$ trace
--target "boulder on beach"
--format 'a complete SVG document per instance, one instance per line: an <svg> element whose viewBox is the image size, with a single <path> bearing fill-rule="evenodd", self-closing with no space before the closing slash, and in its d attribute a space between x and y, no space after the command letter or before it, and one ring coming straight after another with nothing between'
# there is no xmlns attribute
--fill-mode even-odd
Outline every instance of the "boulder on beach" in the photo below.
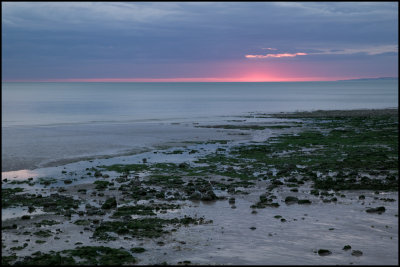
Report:
<svg viewBox="0 0 400 267"><path fill-rule="evenodd" d="M358 257L363 255L363 252L358 250L353 250L351 254L353 256L354 256Z"/></svg>
<svg viewBox="0 0 400 267"><path fill-rule="evenodd" d="M365 211L368 213L375 213L380 214L384 212L385 212L386 208L385 210L385 207L381 206L382 207L373 208L369 208Z"/></svg>
<svg viewBox="0 0 400 267"><path fill-rule="evenodd" d="M117 207L117 202L115 198L115 197L111 198L108 198L104 203L101 208L104 209L109 209Z"/></svg>
<svg viewBox="0 0 400 267"><path fill-rule="evenodd" d="M318 251L318 255L323 256L327 256L332 254L332 252L328 250L324 249L319 249Z"/></svg>
<svg viewBox="0 0 400 267"><path fill-rule="evenodd" d="M289 196L285 198L285 203L287 204L298 203L299 199L297 197Z"/></svg>

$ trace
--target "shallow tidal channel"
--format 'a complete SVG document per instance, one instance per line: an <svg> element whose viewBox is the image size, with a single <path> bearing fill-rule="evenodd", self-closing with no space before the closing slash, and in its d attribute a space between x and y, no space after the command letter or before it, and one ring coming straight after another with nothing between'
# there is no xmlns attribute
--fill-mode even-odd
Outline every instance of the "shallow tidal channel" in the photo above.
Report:
<svg viewBox="0 0 400 267"><path fill-rule="evenodd" d="M398 264L398 189L398 171L393 162L397 161L397 144L391 138L397 134L397 120L391 117L379 118L359 116L338 118L327 115L323 118L274 118L261 113L218 124L196 123L193 128L212 128L224 134L225 139L202 141L194 140L137 154L80 161L64 165L2 173L2 263L7 265L22 264L96 264L179 264L274 265L279 264L302 265L330 265L367 264L394 265ZM375 137L374 131L378 128L393 135ZM355 150L362 159L356 159L359 164L352 161ZM375 168L368 160L377 162L382 168ZM358 136L369 131L372 135ZM322 142L315 141L317 136Z"/></svg>

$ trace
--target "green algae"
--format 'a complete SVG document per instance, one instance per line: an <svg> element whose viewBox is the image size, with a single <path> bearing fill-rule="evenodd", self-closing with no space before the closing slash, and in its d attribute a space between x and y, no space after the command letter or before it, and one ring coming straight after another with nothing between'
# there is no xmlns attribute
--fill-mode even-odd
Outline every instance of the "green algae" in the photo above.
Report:
<svg viewBox="0 0 400 267"><path fill-rule="evenodd" d="M113 164L115 165L107 166L103 166L105 165L100 166L100 167L109 171L113 171L121 173L138 172L144 171L148 169L149 168L147 165L141 164Z"/></svg>
<svg viewBox="0 0 400 267"><path fill-rule="evenodd" d="M2 255L1 260L2 258L2 264L0 265L6 266L11 265L16 259L17 261L17 257L16 254L12 254L14 255L6 256Z"/></svg>
<svg viewBox="0 0 400 267"><path fill-rule="evenodd" d="M117 202L115 197L111 197L113 198L108 198L103 204L101 207L103 209L109 209L117 207Z"/></svg>
<svg viewBox="0 0 400 267"><path fill-rule="evenodd" d="M299 199L297 203L300 204L311 204L311 201L307 199L300 199L300 201Z"/></svg>
<svg viewBox="0 0 400 267"><path fill-rule="evenodd" d="M23 246L12 247L9 249L13 251L17 250L21 250L27 247L29 245L26 243L24 243Z"/></svg>
<svg viewBox="0 0 400 267"><path fill-rule="evenodd" d="M131 248L130 251L134 253L142 253L146 251L146 249L141 247L133 247L135 248Z"/></svg>
<svg viewBox="0 0 400 267"><path fill-rule="evenodd" d="M35 223L36 228L37 227L46 226L50 226L58 224L60 224L60 222L53 220L43 220L37 223Z"/></svg>
<svg viewBox="0 0 400 267"><path fill-rule="evenodd" d="M171 188L180 187L184 182L181 177L177 176L169 175L152 175L148 177L146 181L142 182L145 184L150 185L154 185L161 186L167 188Z"/></svg>
<svg viewBox="0 0 400 267"><path fill-rule="evenodd" d="M76 220L74 223L74 224L84 226L90 225L90 222L87 220Z"/></svg>
<svg viewBox="0 0 400 267"><path fill-rule="evenodd" d="M128 251L122 249L118 249L101 246L85 246L83 247L77 247L74 249L59 251L60 252L50 251L49 253L35 252L31 256L27 256L18 261L15 262L14 265L52 265L56 266L61 265L115 265L132 264L136 262L136 258L131 255ZM2 260L6 265L10 265L11 262L17 260L16 255Z"/></svg>
<svg viewBox="0 0 400 267"><path fill-rule="evenodd" d="M95 181L94 184L96 185L95 188L95 189L100 190L104 190L109 186L114 184L108 181L102 181L98 180L100 181Z"/></svg>
<svg viewBox="0 0 400 267"><path fill-rule="evenodd" d="M53 184L53 183L57 183L58 181L57 179L49 177L41 177L37 179L37 181L39 184L47 186Z"/></svg>
<svg viewBox="0 0 400 267"><path fill-rule="evenodd" d="M80 258L84 261L79 262L79 264L86 265L113 265L132 264L136 262L136 258L132 256L129 252L123 249L119 249L111 248L103 246L85 246L81 247L77 247L72 250L64 250L63 252L71 256Z"/></svg>
<svg viewBox="0 0 400 267"><path fill-rule="evenodd" d="M52 234L50 230L41 230L36 232L33 234L39 237L48 237L52 236Z"/></svg>
<svg viewBox="0 0 400 267"><path fill-rule="evenodd" d="M312 179L315 189L332 189L336 190L353 189L365 189L394 190L398 188L397 136L398 138L397 118L385 116L386 117L368 118L351 117L319 120L313 120L308 123L312 129L303 131L296 134L286 134L271 138L267 143L239 146L232 148L230 154L250 165L255 172L268 166L278 169L277 177L282 177L299 174ZM394 172L396 175L386 175L386 178L375 178L359 177L358 173L369 173L376 175L377 171L382 172ZM327 176L327 171L338 172L334 177ZM317 177L315 172L321 172L323 176ZM305 168L298 168L297 165L303 165ZM345 129L336 129L339 125ZM304 151L305 148L313 152Z"/></svg>
<svg viewBox="0 0 400 267"><path fill-rule="evenodd" d="M140 237L157 238L169 232L163 228L166 225L177 225L200 224L204 223L204 218L199 218L185 217L180 219L178 218L171 219L151 218L145 218L129 220L121 221L110 221L104 222L96 228L94 232L93 237L100 240L110 240L110 236L106 233L111 232L117 233L119 235L129 235L133 237Z"/></svg>
<svg viewBox="0 0 400 267"><path fill-rule="evenodd" d="M81 201L73 199L73 197L56 194L52 194L49 196L43 197L42 195L26 194L15 194L15 192L21 192L20 188L16 191L8 188L6 189L2 189L2 206L4 208L19 206L43 207L44 211L49 212L54 212L59 213L63 210L67 210L72 208L77 209L80 202Z"/></svg>

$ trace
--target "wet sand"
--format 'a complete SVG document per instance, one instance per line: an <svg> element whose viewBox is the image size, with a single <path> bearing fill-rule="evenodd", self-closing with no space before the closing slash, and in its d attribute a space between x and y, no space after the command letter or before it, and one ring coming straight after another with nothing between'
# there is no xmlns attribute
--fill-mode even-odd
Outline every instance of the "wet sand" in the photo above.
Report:
<svg viewBox="0 0 400 267"><path fill-rule="evenodd" d="M117 133L104 126L101 131L90 132L93 136L102 131L102 137L92 140L92 148L99 141L100 150L106 147L101 145L113 134L126 139L110 139L113 148L129 139L128 135L135 133L137 143L142 142L147 151L82 160L62 165L60 161L50 166L2 173L3 188L24 188L23 194L41 194L44 198L53 194L71 196L80 202L78 207L70 210L72 214L49 212L38 206L34 212L28 212L28 205L19 206L2 209L2 256L16 256L21 260L37 251L44 253L73 249L80 246L105 246L117 249L121 247L127 250L134 247L145 247L144 253L130 253L137 259L135 264L217 264L274 265L279 264L302 265L346 265L350 264L373 265L396 265L398 261L398 191L384 190L326 190L326 195L312 195L313 181L307 180L296 185L297 191L293 191L293 184L287 181L291 176L300 179L301 175L293 174L280 176L281 185L268 190L280 170L269 169L273 174L261 174L250 180L253 184L249 186L236 186L233 192L221 189L219 185L243 180L223 175L215 171L225 163L208 160L206 165L199 160L208 156L223 155L238 146L244 148L257 144L263 144L283 134L296 135L308 129L309 125L300 124L301 120L276 119L270 114L266 118L259 114L220 123L206 122L185 125L177 124L164 125L156 131L160 124L146 125L146 130L125 132L126 128L116 127ZM132 205L150 205L154 203L179 204L180 208L156 212L156 218L204 218L207 223L166 225L165 230L170 231L158 237L135 237L110 233L116 240L101 240L94 238L94 233L100 224L120 220L111 216L117 208ZM199 178L207 180L204 186L212 185L215 196L212 200L186 199L172 195L177 185L160 183L149 185L158 192L171 190L172 194L164 199L153 197L146 199L130 198L120 186L132 182L136 188L146 188L148 179L163 174L172 174L176 169L185 186ZM110 197L116 197L117 207L104 211L104 215L89 214L87 204L100 208ZM126 174L101 167L116 164L133 164L139 168ZM274 203L279 203L279 207L251 208L265 195L275 196ZM284 202L288 196L311 200L311 204L304 205ZM96 181L114 182L114 186L109 185L104 191L96 189ZM385 213L368 213L365 209L385 206ZM34 225L46 219L58 222L58 224L39 226ZM40 230L49 230L50 236L44 238L34 233ZM153 167L161 163L172 163L174 167L162 166L161 172ZM155 217L150 215L131 215L128 221L140 218ZM317 252L321 249L329 250L332 254L324 256ZM78 225L74 223L79 220L89 221L88 225ZM43 129L37 129L36 136L44 138ZM44 177L53 180L47 184L38 182ZM208 166L208 174L203 174L202 166ZM362 251L362 256L351 255L355 251ZM46 160L40 158L34 162L43 164ZM145 138L154 145L147 148ZM22 215L30 215L30 220L23 220ZM343 250L344 245L352 245L350 250ZM22 183L31 177L31 185ZM89 126L81 132L90 133ZM52 155L63 156L54 151ZM25 243L26 247L15 249ZM327 118L327 113L323 111L323 117ZM45 243L35 243L40 239ZM78 191L86 188L85 193ZM338 113L329 113L334 117ZM394 174L398 180L398 171ZM167 132L166 138L160 139ZM232 163L233 169L238 168Z"/></svg>
<svg viewBox="0 0 400 267"><path fill-rule="evenodd" d="M225 135L213 129L207 128L195 128L192 123L171 123L138 122L134 123L107 123L85 124L75 124L44 126L15 126L2 128L2 171L12 171L24 169L34 169L40 167L55 166L91 158L116 156L126 154L133 154L153 149L160 145L169 146L175 143L189 140L194 141L203 141L223 138Z"/></svg>

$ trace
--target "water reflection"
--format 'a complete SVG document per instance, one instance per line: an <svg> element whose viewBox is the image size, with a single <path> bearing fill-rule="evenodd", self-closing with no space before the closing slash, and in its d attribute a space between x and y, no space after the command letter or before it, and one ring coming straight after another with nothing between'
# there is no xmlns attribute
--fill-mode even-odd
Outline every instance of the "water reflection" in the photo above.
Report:
<svg viewBox="0 0 400 267"><path fill-rule="evenodd" d="M21 179L34 178L38 177L39 173L35 170L17 170L19 171L14 171L2 172L2 180L5 179L17 179L17 180Z"/></svg>

